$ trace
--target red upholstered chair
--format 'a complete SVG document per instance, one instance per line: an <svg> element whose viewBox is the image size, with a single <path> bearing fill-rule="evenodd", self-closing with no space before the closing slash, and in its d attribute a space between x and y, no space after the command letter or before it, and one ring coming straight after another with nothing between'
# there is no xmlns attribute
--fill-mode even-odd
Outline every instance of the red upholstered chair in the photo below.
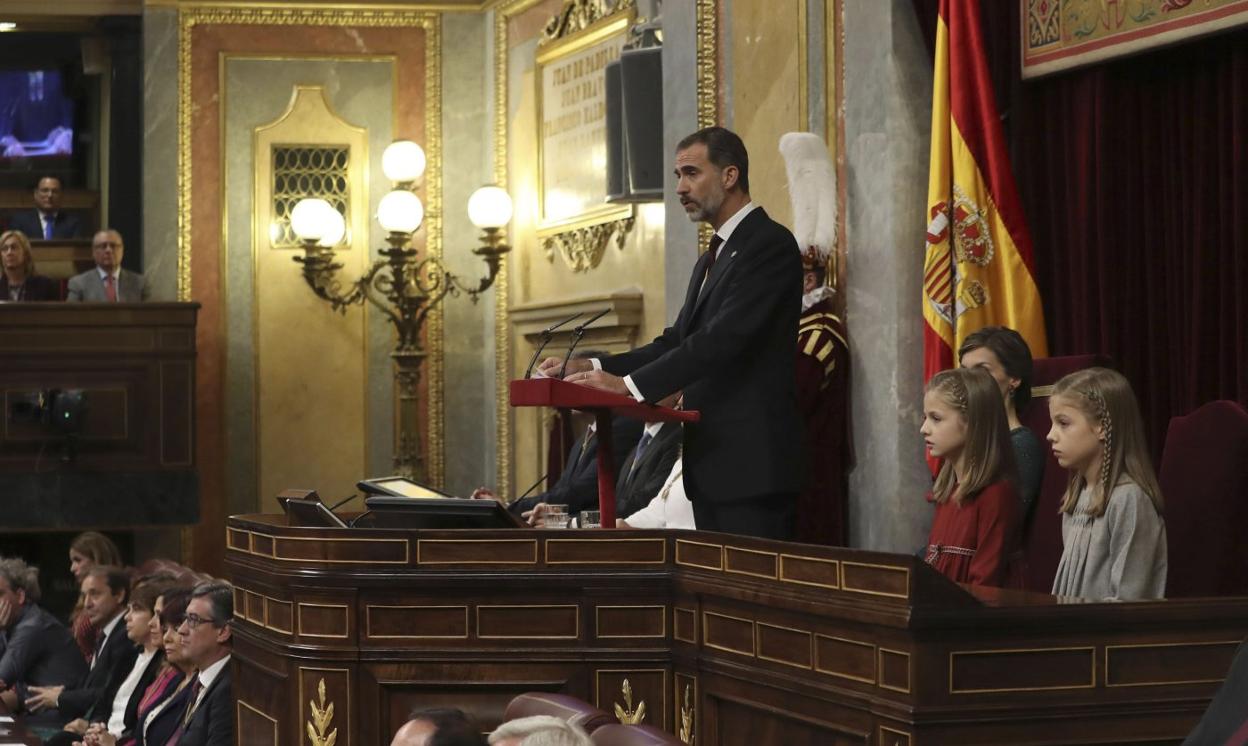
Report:
<svg viewBox="0 0 1248 746"><path fill-rule="evenodd" d="M614 716L586 702L567 695L539 692L528 692L513 698L504 712L504 721L539 715L553 716L579 726L592 735L599 727L618 722Z"/></svg>
<svg viewBox="0 0 1248 746"><path fill-rule="evenodd" d="M1058 509L1068 482L1068 472L1058 464L1045 442L1046 458L1041 488L1023 537L1023 549L1026 565L1025 583L1027 589L1044 593L1050 593L1062 551L1061 522ZM1109 358L1101 355L1080 355L1063 357L1040 358L1034 361L1032 400L1020 417L1022 424L1030 429L1044 442L1050 428L1048 400L1053 384L1067 374L1090 367L1112 367Z"/></svg>
<svg viewBox="0 0 1248 746"><path fill-rule="evenodd" d="M1188 415L1172 418L1168 428L1159 476L1164 499L1168 549L1167 597L1248 595L1248 555L1240 544L1248 534L1248 411L1233 401L1216 401L1204 405Z"/></svg>
<svg viewBox="0 0 1248 746"><path fill-rule="evenodd" d="M596 746L654 746L681 745L683 742L673 735L656 727L647 725L628 725L612 724L605 725L593 732L591 739Z"/></svg>

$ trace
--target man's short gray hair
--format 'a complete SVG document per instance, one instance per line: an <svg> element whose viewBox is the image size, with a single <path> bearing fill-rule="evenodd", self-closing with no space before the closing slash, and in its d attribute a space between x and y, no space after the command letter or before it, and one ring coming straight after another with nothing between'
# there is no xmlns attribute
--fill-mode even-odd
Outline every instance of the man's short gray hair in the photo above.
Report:
<svg viewBox="0 0 1248 746"><path fill-rule="evenodd" d="M538 715L505 722L492 732L489 738L489 744L495 744L510 738L522 738L522 746L592 746L592 742L588 734L580 727L553 716Z"/></svg>
<svg viewBox="0 0 1248 746"><path fill-rule="evenodd" d="M5 579L13 592L24 590L29 603L37 603L41 596L39 581L39 571L37 567L28 565L21 558L0 558L0 576Z"/></svg>

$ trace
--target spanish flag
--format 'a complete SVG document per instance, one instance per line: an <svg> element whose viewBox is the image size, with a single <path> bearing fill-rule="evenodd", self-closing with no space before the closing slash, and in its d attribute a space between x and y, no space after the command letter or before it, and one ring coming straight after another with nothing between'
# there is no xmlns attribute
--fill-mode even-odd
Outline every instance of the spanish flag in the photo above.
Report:
<svg viewBox="0 0 1248 746"><path fill-rule="evenodd" d="M1027 341L1035 358L1047 356L1042 306L1034 278L1033 251L1011 169L984 53L979 0L941 0L936 38L926 245L923 291L925 381L938 371L955 366L954 356L964 337L985 326L1000 325L1016 329Z"/></svg>

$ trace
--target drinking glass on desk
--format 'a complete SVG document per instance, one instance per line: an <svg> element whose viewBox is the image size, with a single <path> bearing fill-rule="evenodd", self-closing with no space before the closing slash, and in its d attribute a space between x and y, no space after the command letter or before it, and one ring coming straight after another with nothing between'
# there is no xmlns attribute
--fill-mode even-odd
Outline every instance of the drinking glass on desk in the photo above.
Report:
<svg viewBox="0 0 1248 746"><path fill-rule="evenodd" d="M539 527L550 529L562 529L567 528L569 517L567 510L568 506L566 505L545 504L545 508L540 517Z"/></svg>
<svg viewBox="0 0 1248 746"><path fill-rule="evenodd" d="M587 510L579 512L577 520L579 527L584 529L593 528L601 528L601 514L599 510Z"/></svg>

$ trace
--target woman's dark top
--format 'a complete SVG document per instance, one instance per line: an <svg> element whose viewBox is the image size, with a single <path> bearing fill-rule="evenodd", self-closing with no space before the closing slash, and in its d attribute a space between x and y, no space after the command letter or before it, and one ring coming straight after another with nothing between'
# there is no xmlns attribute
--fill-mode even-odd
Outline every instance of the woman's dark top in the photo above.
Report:
<svg viewBox="0 0 1248 746"><path fill-rule="evenodd" d="M60 301L59 283L47 277L40 275L32 275L26 278L23 283L16 299L11 297L7 275L0 273L0 302L16 300L25 302L38 301Z"/></svg>
<svg viewBox="0 0 1248 746"><path fill-rule="evenodd" d="M1019 477L1018 490L1021 500L1021 525L1025 526L1029 521L1032 509L1040 492L1046 455L1044 447L1038 437L1027 427L1021 426L1012 430L1010 435L1015 454L1015 458Z"/></svg>

